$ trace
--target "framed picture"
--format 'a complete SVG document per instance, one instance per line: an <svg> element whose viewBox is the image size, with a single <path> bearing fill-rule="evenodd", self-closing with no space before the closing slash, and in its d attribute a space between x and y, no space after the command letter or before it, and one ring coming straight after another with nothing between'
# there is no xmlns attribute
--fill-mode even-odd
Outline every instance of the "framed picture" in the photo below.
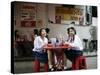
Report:
<svg viewBox="0 0 100 75"><path fill-rule="evenodd" d="M46 3L32 2L15 1L11 2L11 49L11 73L17 74L24 73L30 73L49 72L68 71L76 70L80 70L97 69L97 50L98 52L97 45L98 40L97 37L97 31L98 25L97 20L98 22L97 6L80 5L64 4Z"/></svg>

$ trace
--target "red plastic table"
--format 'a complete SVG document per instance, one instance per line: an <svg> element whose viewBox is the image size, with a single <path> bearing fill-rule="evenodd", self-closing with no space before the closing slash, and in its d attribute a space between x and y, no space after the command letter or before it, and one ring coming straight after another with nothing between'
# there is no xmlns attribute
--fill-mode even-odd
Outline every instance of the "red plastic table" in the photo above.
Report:
<svg viewBox="0 0 100 75"><path fill-rule="evenodd" d="M54 52L54 54L57 50L58 52L59 50L64 52L65 48L67 51L68 48L72 48L72 46L68 45L59 45L55 46L51 44L49 44L43 48L46 49L48 52L49 50L48 57L53 58L51 59L49 58L49 64L50 63L52 62L50 61L54 61L55 63L55 60L53 60L54 57L51 57L51 53L50 55L50 51ZM63 61L63 56L62 53L60 57L58 57L56 58L60 60L56 63L59 63L62 59Z"/></svg>

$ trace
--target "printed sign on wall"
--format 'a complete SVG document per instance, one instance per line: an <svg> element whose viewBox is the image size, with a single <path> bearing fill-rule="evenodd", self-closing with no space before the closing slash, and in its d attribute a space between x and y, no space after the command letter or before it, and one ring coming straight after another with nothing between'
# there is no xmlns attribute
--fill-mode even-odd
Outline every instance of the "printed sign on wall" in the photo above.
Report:
<svg viewBox="0 0 100 75"><path fill-rule="evenodd" d="M33 5L28 5L30 4L26 5L28 4L23 4L21 7L21 27L35 27L36 25L36 5L35 4Z"/></svg>
<svg viewBox="0 0 100 75"><path fill-rule="evenodd" d="M56 7L55 11L56 10L55 16L55 20L57 20L56 17L59 16L61 17L61 22L60 23L64 22L63 21L67 23L67 21L73 21L78 22L79 25L80 17L83 16L83 10L81 9L75 8L61 7ZM58 23L58 21L55 22Z"/></svg>

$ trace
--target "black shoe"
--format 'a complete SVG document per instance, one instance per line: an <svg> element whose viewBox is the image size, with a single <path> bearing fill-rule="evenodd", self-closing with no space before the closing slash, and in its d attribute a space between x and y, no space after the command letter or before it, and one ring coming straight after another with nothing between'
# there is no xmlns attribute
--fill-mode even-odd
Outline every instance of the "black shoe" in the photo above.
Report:
<svg viewBox="0 0 100 75"><path fill-rule="evenodd" d="M50 68L49 71L54 71L54 68Z"/></svg>
<svg viewBox="0 0 100 75"><path fill-rule="evenodd" d="M57 71L62 71L62 69L57 69Z"/></svg>
<svg viewBox="0 0 100 75"><path fill-rule="evenodd" d="M65 70L72 70L72 67L68 68Z"/></svg>
<svg viewBox="0 0 100 75"><path fill-rule="evenodd" d="M66 71L68 69L63 69L63 71Z"/></svg>
<svg viewBox="0 0 100 75"><path fill-rule="evenodd" d="M48 70L50 71L56 71L57 70L56 67L53 67Z"/></svg>

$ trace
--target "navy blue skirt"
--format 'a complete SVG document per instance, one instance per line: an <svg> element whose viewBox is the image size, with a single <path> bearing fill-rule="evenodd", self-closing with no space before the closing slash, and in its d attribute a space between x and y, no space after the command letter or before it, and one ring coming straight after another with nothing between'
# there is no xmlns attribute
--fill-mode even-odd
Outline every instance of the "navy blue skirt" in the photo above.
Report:
<svg viewBox="0 0 100 75"><path fill-rule="evenodd" d="M47 52L33 52L33 53L35 57L36 58L42 63L48 63L48 57Z"/></svg>
<svg viewBox="0 0 100 75"><path fill-rule="evenodd" d="M65 50L65 54L67 58L71 61L73 61L78 57L83 55L83 51L77 50Z"/></svg>

